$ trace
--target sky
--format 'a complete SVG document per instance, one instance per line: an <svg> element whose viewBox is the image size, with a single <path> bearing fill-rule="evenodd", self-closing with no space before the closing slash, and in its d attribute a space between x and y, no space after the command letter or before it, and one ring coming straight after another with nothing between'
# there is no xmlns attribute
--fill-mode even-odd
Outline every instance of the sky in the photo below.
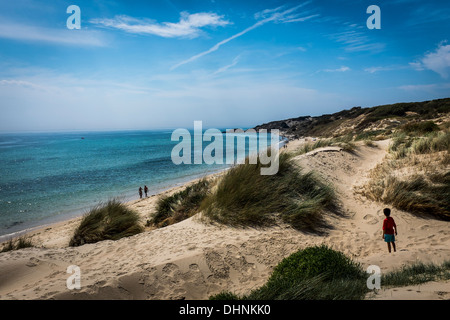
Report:
<svg viewBox="0 0 450 320"><path fill-rule="evenodd" d="M203 121L203 126L213 128L245 128L271 121L308 115L315 116L339 111L357 106L368 107L399 102L420 101L450 97L450 1L389 0L291 1L267 0L162 0L140 1L88 0L53 1L21 0L9 1L1 0L0 8L0 132L37 131L114 130L192 128L194 121ZM367 24L374 12L366 10L371 4L380 7L380 29L370 29ZM71 29L73 11L66 12L71 4L80 7L80 29Z"/></svg>

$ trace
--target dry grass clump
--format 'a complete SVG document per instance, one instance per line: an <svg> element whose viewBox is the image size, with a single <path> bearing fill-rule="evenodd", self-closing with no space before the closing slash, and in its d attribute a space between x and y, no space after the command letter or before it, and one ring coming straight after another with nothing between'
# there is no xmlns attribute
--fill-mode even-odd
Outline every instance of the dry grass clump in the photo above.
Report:
<svg viewBox="0 0 450 320"><path fill-rule="evenodd" d="M83 218L70 241L69 246L79 246L88 243L93 243L104 240L116 240L137 234L143 231L143 228L140 223L138 213L130 209L124 204L114 199L102 205L99 205L90 210Z"/></svg>
<svg viewBox="0 0 450 320"><path fill-rule="evenodd" d="M303 173L291 160L292 155L284 152L279 155L279 169L276 175L260 175L261 164L240 164L230 169L217 184L216 190L207 196L201 205L205 217L217 222L229 225L242 227L251 226L264 226L271 225L280 219L298 229L306 231L317 232L326 227L323 216L328 211L336 212L336 197L333 189L321 181L315 173Z"/></svg>
<svg viewBox="0 0 450 320"><path fill-rule="evenodd" d="M155 211L152 216L152 220L148 223L157 227L162 227L179 222L190 217L196 213L197 213L201 203L209 192L211 186L211 182L204 178L199 181L172 195L168 196L163 196L158 199Z"/></svg>
<svg viewBox="0 0 450 320"><path fill-rule="evenodd" d="M301 155L322 147L334 146L341 147L343 151L351 153L355 151L356 147L353 141L353 135L349 134L350 135L345 135L340 137L330 138L326 138L318 139L317 141L313 142L306 143L304 144L296 150L292 152L292 156Z"/></svg>
<svg viewBox="0 0 450 320"><path fill-rule="evenodd" d="M5 252L22 249L24 248L35 247L35 246L31 240L31 239L25 236L23 236L16 239L11 239L5 243L4 242L2 249L0 250L0 254L1 252Z"/></svg>
<svg viewBox="0 0 450 320"><path fill-rule="evenodd" d="M450 160L449 154L450 146L450 131L446 129L437 132L433 122L426 122L422 124L416 123L405 126L393 135L392 142L389 147L389 154L386 160L375 168L371 173L371 180L358 192L370 199L390 204L397 208L414 214L431 216L450 221L450 172L449 168Z"/></svg>

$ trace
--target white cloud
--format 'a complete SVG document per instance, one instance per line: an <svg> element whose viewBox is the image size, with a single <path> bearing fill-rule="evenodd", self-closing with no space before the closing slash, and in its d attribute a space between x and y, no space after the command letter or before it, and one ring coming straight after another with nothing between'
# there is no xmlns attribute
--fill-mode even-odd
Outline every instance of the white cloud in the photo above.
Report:
<svg viewBox="0 0 450 320"><path fill-rule="evenodd" d="M399 87L399 89L406 91L416 92L418 91L433 92L439 90L445 90L450 89L450 83L444 83L440 84L430 84L410 85L404 85Z"/></svg>
<svg viewBox="0 0 450 320"><path fill-rule="evenodd" d="M408 69L409 67L405 65L392 65L388 66L384 66L370 67L364 69L364 71L372 74L383 71L392 71L397 70Z"/></svg>
<svg viewBox="0 0 450 320"><path fill-rule="evenodd" d="M283 6L273 9L267 9L255 14L255 18L265 18L256 22L256 23L240 32L226 39L221 41L213 46L209 49L191 57L173 66L170 70L173 70L183 65L194 61L206 55L216 51L223 45L267 23L272 22L277 22L286 23L309 20L315 17L317 15L312 15L304 17L301 17L301 14L296 12L298 9L310 3L312 1L309 1L291 8L281 11L285 7Z"/></svg>
<svg viewBox="0 0 450 320"><path fill-rule="evenodd" d="M443 78L448 78L450 74L450 45L445 45L446 41L439 44L437 49L433 52L429 52L422 58L418 61L409 64L417 70L424 70L426 69L431 70L439 74Z"/></svg>
<svg viewBox="0 0 450 320"><path fill-rule="evenodd" d="M240 56L238 56L234 58L231 64L225 66L220 68L216 71L215 70L214 75L217 74L222 73L235 66L239 61Z"/></svg>
<svg viewBox="0 0 450 320"><path fill-rule="evenodd" d="M350 68L346 66L342 66L341 68L335 69L325 69L322 71L327 72L345 72L350 70Z"/></svg>
<svg viewBox="0 0 450 320"><path fill-rule="evenodd" d="M349 52L359 52L364 51L381 52L385 47L385 43L374 42L362 32L354 30L356 28L350 27L345 31L337 33L331 34L330 37L333 40L344 45L345 45L345 50Z"/></svg>
<svg viewBox="0 0 450 320"><path fill-rule="evenodd" d="M179 22L175 23L169 22L158 23L149 19L138 19L123 15L114 17L113 19L94 19L89 22L106 27L122 30L129 33L138 34L150 34L168 38L184 37L189 38L194 38L199 36L202 32L201 28L223 26L230 24L230 22L223 19L223 16L220 16L214 13L205 13L205 12L190 14L186 12L182 12Z"/></svg>
<svg viewBox="0 0 450 320"><path fill-rule="evenodd" d="M2 22L0 25L0 38L13 39L13 40L28 41L42 42L73 46L106 46L107 43L102 34L97 31L93 31L84 29L78 30L70 30L65 27L57 29L34 26L24 25L14 23Z"/></svg>

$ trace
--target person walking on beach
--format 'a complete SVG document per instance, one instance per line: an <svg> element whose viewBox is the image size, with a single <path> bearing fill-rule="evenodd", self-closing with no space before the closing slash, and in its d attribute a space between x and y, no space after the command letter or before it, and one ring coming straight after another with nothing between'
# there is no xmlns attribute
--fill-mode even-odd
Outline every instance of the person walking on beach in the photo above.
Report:
<svg viewBox="0 0 450 320"><path fill-rule="evenodd" d="M142 187L139 187L139 195L142 200L142 195L143 195L142 191Z"/></svg>
<svg viewBox="0 0 450 320"><path fill-rule="evenodd" d="M383 228L382 226L383 234L383 239L387 244L389 253L391 253L391 243L393 248L394 252L396 252L395 237L396 234L397 236L397 227L395 222L393 218L391 216L390 218L391 211L389 208L385 208L383 211L386 218L383 222Z"/></svg>
<svg viewBox="0 0 450 320"><path fill-rule="evenodd" d="M147 197L148 192L148 188L145 184L144 189L145 197Z"/></svg>

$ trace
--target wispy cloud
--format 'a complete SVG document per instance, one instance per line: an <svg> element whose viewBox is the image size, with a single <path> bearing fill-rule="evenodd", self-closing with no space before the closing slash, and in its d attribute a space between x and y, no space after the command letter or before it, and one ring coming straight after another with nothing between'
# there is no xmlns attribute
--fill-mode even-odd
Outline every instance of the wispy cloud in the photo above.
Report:
<svg viewBox="0 0 450 320"><path fill-rule="evenodd" d="M220 68L213 73L215 75L221 73L222 73L235 66L239 62L240 56L240 55L236 57L235 57L232 62L231 64L225 66Z"/></svg>
<svg viewBox="0 0 450 320"><path fill-rule="evenodd" d="M42 90L40 89L45 89L45 87L29 81L20 80L12 79L2 79L4 80L0 80L0 86L14 86Z"/></svg>
<svg viewBox="0 0 450 320"><path fill-rule="evenodd" d="M385 47L384 43L377 42L373 42L373 40L366 36L363 32L359 30L358 26L352 23L346 30L341 32L335 33L330 35L330 38L335 41L344 45L346 51L351 52L369 51L378 52L382 51Z"/></svg>
<svg viewBox="0 0 450 320"><path fill-rule="evenodd" d="M447 41L444 41L439 44L437 49L433 52L426 53L423 58L418 61L409 64L417 70L424 70L426 69L431 70L439 74L443 78L448 78L450 74L450 45L446 45Z"/></svg>
<svg viewBox="0 0 450 320"><path fill-rule="evenodd" d="M43 42L61 45L78 46L92 46L97 47L106 46L107 42L104 36L97 31L83 29L79 30L69 30L64 27L57 29L12 23L4 22L0 22L0 38L22 41Z"/></svg>
<svg viewBox="0 0 450 320"><path fill-rule="evenodd" d="M309 1L288 9L283 6L273 9L267 9L255 14L255 17L261 19L251 26L236 34L226 39L219 42L213 46L209 49L191 57L173 66L170 70L173 70L183 65L194 61L202 57L218 50L222 46L227 43L235 39L244 35L249 32L270 22L286 23L290 23L300 21L305 21L313 18L317 15L302 16L302 13L298 13L297 10L306 5L312 1Z"/></svg>
<svg viewBox="0 0 450 320"><path fill-rule="evenodd" d="M379 72L388 71L393 71L400 70L409 69L412 67L409 65L391 65L387 66L378 66L368 67L364 69L364 71L369 73L374 74Z"/></svg>
<svg viewBox="0 0 450 320"><path fill-rule="evenodd" d="M418 91L433 92L439 90L444 90L450 89L450 83L443 83L439 84L429 84L409 85L404 85L399 87L399 89L406 91L416 92Z"/></svg>
<svg viewBox="0 0 450 320"><path fill-rule="evenodd" d="M202 33L202 28L211 27L224 26L231 23L215 13L205 13L205 12L190 14L186 12L182 12L179 21L176 23L168 22L158 23L153 20L147 19L139 19L123 15L116 16L112 19L102 18L104 19L93 19L89 21L94 24L110 28L122 30L128 33L139 34L149 34L167 38L175 38L179 37L192 38L198 37Z"/></svg>
<svg viewBox="0 0 450 320"><path fill-rule="evenodd" d="M345 72L350 70L350 68L346 66L342 66L342 67L335 69L326 69L322 70L325 72Z"/></svg>
<svg viewBox="0 0 450 320"><path fill-rule="evenodd" d="M418 2L420 3L414 5L414 10L412 10L410 15L405 23L407 27L412 26L418 26L432 23L443 22L450 20L450 8L445 6L439 6L434 3L429 3L422 1Z"/></svg>

